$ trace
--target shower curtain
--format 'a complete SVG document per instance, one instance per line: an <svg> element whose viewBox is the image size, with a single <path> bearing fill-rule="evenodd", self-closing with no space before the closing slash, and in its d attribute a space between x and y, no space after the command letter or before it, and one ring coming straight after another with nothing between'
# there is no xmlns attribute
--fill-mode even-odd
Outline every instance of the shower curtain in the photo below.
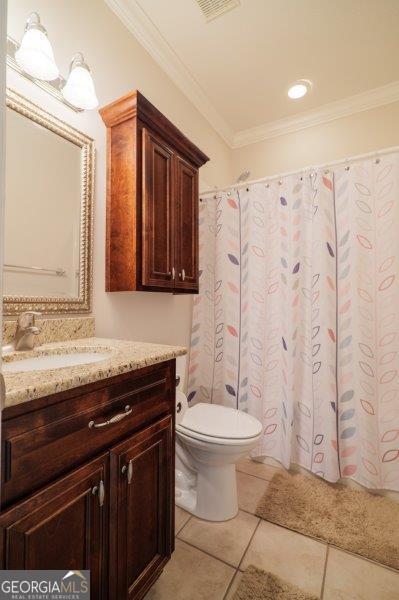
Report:
<svg viewBox="0 0 399 600"><path fill-rule="evenodd" d="M329 170L317 169L203 198L200 204L200 294L195 298L189 368L189 401L216 403L240 409L258 418L263 423L263 436L254 456L270 456L286 466L295 463L332 482L346 476L369 488L399 490L399 283L397 275L399 252L399 152Z"/></svg>

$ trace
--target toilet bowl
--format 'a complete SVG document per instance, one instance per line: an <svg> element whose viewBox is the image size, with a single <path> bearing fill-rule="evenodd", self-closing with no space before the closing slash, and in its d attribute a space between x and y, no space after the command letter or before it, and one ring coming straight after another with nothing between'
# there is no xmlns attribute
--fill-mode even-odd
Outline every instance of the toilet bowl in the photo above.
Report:
<svg viewBox="0 0 399 600"><path fill-rule="evenodd" d="M262 433L262 425L257 419L241 411L219 405L199 403L188 409L186 397L178 390L176 400L177 404L176 425L176 504L197 517L211 521L224 521L232 518L238 513L238 504L235 465L237 461L244 457L257 445Z"/></svg>

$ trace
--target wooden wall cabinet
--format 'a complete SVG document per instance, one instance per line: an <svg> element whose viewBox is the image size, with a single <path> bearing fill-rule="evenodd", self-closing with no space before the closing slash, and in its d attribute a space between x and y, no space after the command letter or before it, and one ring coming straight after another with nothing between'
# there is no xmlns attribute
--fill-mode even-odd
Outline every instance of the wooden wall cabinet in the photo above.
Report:
<svg viewBox="0 0 399 600"><path fill-rule="evenodd" d="M158 291L178 293L198 293L198 170L209 159L137 90L99 110L107 129L107 226L106 249L106 291Z"/></svg>
<svg viewBox="0 0 399 600"><path fill-rule="evenodd" d="M0 569L55 569L76 570L91 569L91 597L97 600L135 600L143 597L162 571L174 548L174 438L175 360L167 362L31 402L24 406L10 407L4 411L2 442L2 511L0 515ZM97 428L89 423L102 424L117 414L127 416L107 426Z"/></svg>

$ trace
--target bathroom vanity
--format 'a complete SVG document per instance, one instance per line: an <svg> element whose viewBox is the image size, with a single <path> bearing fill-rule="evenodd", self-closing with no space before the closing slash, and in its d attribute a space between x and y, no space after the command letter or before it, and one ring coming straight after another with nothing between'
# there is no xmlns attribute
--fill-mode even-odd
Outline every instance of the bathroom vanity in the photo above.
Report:
<svg viewBox="0 0 399 600"><path fill-rule="evenodd" d="M44 356L50 352L93 351L103 351L105 346L111 347L112 357L95 364L70 367L56 370L5 375L8 397L3 413L2 448L1 533L1 569L91 569L91 598L117 600L142 598L162 571L173 550L174 542L174 459L175 357L186 352L183 348L90 338L76 341L49 345L27 354ZM46 389L54 392L42 395Z"/></svg>

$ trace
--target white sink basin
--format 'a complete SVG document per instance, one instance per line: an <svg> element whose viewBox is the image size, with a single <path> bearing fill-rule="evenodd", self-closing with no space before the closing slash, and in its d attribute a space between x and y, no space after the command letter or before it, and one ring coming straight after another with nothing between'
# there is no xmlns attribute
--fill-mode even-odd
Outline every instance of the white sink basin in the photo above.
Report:
<svg viewBox="0 0 399 600"><path fill-rule="evenodd" d="M18 360L13 360L8 362L4 361L2 365L2 371L5 373L12 373L32 371L38 371L63 368L95 363L109 359L114 354L110 351L104 351L100 352L78 352L59 354L51 354L36 356Z"/></svg>

